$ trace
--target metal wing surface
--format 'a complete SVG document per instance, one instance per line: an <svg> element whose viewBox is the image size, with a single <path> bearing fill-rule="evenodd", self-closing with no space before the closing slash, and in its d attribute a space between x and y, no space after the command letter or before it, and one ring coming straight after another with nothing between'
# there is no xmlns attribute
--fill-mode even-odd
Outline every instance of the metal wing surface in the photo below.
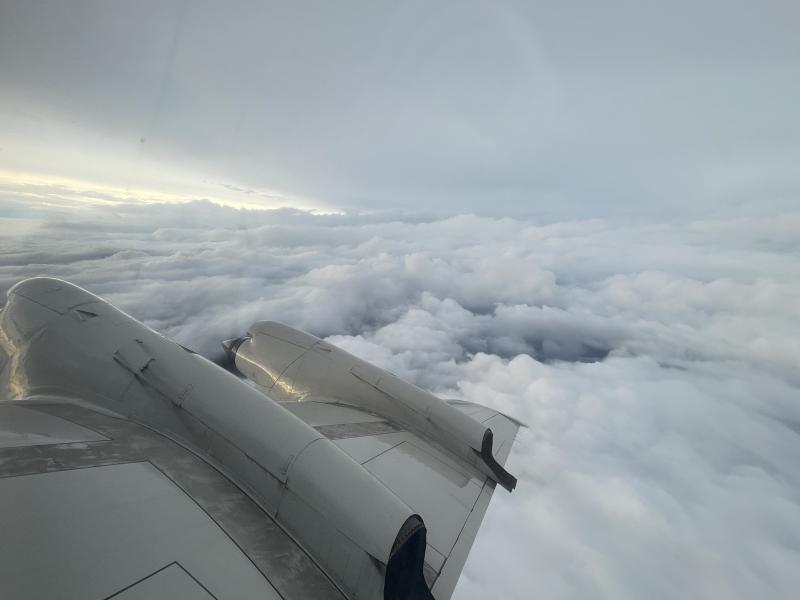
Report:
<svg viewBox="0 0 800 600"><path fill-rule="evenodd" d="M308 599L325 598L449 598L497 482L511 489L516 481L503 467L519 423L495 411L460 401L442 401L303 332L275 324L255 324L248 338L227 344L239 366L257 385L250 384L154 332L91 293L59 279L35 278L13 286L0 316L0 598L244 598ZM274 344L269 330L289 340ZM276 354L254 348L261 341Z"/></svg>

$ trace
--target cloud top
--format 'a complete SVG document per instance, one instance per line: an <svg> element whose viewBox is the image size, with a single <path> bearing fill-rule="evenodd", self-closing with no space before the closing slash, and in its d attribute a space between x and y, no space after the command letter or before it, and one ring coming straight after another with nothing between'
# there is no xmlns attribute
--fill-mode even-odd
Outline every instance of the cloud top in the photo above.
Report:
<svg viewBox="0 0 800 600"><path fill-rule="evenodd" d="M239 335L255 320L272 319L305 329L445 397L460 397L500 409L527 423L510 459L510 469L521 478L515 494L496 494L457 591L457 597L574 598L792 597L800 584L800 413L800 322L796 312L800 303L799 214L666 223L608 219L546 223L465 215L442 219L371 215L316 215L296 210L242 211L199 202L182 205L115 205L62 213L57 208L28 224L35 236L8 231L0 240L0 292L25 276L44 274L67 278L103 296L152 327L215 360L223 360L219 341Z"/></svg>

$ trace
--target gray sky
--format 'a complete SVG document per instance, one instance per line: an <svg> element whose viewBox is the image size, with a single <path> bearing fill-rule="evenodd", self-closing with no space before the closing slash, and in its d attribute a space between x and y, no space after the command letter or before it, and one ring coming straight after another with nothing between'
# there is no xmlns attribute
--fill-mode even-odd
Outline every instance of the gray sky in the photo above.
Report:
<svg viewBox="0 0 800 600"><path fill-rule="evenodd" d="M547 2L431 2L311 3L123 1L23 2L0 0L0 183L5 199L166 199L208 198L231 203L346 209L396 209L456 213L589 216L625 213L746 211L797 205L800 177L800 4L791 0Z"/></svg>

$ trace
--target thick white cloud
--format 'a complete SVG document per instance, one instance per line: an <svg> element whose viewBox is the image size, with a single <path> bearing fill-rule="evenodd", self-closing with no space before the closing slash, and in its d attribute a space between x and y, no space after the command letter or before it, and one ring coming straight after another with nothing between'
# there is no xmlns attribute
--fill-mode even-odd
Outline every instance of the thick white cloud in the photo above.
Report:
<svg viewBox="0 0 800 600"><path fill-rule="evenodd" d="M241 334L254 320L277 319L306 329L444 396L457 396L496 407L528 423L510 459L510 470L521 477L515 493L497 492L456 593L458 597L547 598L791 598L800 587L800 374L800 213L665 223L618 220L589 220L539 225L528 221L461 216L437 220L372 216L318 215L297 211L238 211L200 202L187 205L121 205L39 215L33 220L6 219L0 241L0 293L23 277L40 274L64 277L102 295L156 329L213 358L221 358L219 340Z"/></svg>

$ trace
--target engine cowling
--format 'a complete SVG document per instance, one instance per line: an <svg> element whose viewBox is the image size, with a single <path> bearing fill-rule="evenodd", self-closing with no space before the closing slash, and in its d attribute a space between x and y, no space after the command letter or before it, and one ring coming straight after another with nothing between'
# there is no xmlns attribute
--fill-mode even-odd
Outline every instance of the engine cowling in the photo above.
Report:
<svg viewBox="0 0 800 600"><path fill-rule="evenodd" d="M237 369L260 386L275 400L295 400L334 401L355 406L435 441L447 450L466 461L510 491L516 486L516 479L496 461L493 452L493 431L430 393L315 336L276 322L262 321L251 326L247 335L223 344L233 357Z"/></svg>

